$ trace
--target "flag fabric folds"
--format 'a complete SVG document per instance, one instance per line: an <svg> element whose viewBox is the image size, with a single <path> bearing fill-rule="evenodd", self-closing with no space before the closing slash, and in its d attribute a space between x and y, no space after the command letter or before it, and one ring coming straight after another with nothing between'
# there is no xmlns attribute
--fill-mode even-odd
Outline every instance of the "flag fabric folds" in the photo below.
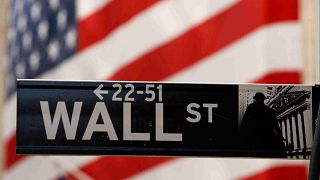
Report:
<svg viewBox="0 0 320 180"><path fill-rule="evenodd" d="M196 1L174 0L167 1L153 0L136 1L132 0L26 0L10 0L9 6L6 81L7 92L5 101L3 134L5 151L5 179L121 179L125 178L142 179L271 179L306 179L306 161L203 158L140 157L74 156L15 156L15 122L16 100L15 79L21 78L92 80L122 80L231 83L301 83L302 69L302 26L299 17L299 0L202 0Z"/></svg>

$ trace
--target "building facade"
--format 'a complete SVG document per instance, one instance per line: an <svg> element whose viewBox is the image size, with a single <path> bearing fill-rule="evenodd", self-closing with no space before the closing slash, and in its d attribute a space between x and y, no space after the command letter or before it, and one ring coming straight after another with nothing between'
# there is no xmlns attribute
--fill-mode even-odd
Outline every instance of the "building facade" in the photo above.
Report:
<svg viewBox="0 0 320 180"><path fill-rule="evenodd" d="M285 143L287 148L288 157L303 158L308 158L311 153L312 144L313 140L314 124L314 120L312 119L311 94L311 90L303 89L303 87L283 86L279 86L274 89L274 93L267 102L267 105L275 110L277 120L278 120L282 134L285 139Z"/></svg>

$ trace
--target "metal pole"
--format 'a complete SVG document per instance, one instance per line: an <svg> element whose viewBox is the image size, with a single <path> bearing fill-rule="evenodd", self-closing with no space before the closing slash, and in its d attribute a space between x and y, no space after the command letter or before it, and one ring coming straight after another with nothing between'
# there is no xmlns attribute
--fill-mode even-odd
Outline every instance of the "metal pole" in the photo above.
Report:
<svg viewBox="0 0 320 180"><path fill-rule="evenodd" d="M3 104L4 86L4 65L5 55L6 31L6 22L7 24L6 17L6 8L7 2L6 0L4 1L0 1L0 88L1 86L0 93L0 138L0 142L2 146L4 145L2 133L3 127L3 120L2 115ZM3 166L4 158L3 156L4 152L4 148L0 148L0 178L2 177L3 173Z"/></svg>
<svg viewBox="0 0 320 180"><path fill-rule="evenodd" d="M319 180L320 174L320 105L319 103L317 118L315 131L313 145L309 169L309 174L308 179L311 180ZM320 13L319 15L320 4L318 0L315 0L314 3L315 20L315 24L314 28L315 34L314 42L315 46L315 53L314 57L316 66L316 83L320 85L320 68L319 49L319 40L320 42L319 36L319 32L320 32L319 28L320 22L319 23L320 17L319 19Z"/></svg>
<svg viewBox="0 0 320 180"><path fill-rule="evenodd" d="M315 0L314 6L315 8L315 27L314 25L315 33L315 37L314 41L315 45L315 52L316 70L317 70L316 77L316 81L319 85L320 83L320 51L320 45L319 47L320 41L320 26L320 2L319 0Z"/></svg>
<svg viewBox="0 0 320 180"><path fill-rule="evenodd" d="M309 170L309 174L308 179L311 180L319 180L320 170L320 132L320 104L319 104L317 116L316 125L314 136L313 146L312 151L310 162Z"/></svg>

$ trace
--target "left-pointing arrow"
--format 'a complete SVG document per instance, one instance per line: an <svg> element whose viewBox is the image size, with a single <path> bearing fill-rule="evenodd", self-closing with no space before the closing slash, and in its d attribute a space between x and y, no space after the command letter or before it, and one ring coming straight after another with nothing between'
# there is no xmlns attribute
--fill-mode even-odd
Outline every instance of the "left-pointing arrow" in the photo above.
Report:
<svg viewBox="0 0 320 180"><path fill-rule="evenodd" d="M103 100L103 96L100 94L108 94L108 90L100 90L104 87L103 84L101 84L92 92L101 100Z"/></svg>

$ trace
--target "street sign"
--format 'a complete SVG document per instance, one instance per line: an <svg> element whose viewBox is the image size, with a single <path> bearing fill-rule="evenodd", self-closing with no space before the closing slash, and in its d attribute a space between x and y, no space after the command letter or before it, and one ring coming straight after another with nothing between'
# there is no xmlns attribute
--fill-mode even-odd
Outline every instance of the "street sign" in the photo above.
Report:
<svg viewBox="0 0 320 180"><path fill-rule="evenodd" d="M306 159L310 157L315 124L317 104L319 97L313 92L318 91L318 86L277 85L196 84L147 82L79 81L57 81L17 80L17 154L34 154L121 155L153 155L184 156L265 157Z"/></svg>

